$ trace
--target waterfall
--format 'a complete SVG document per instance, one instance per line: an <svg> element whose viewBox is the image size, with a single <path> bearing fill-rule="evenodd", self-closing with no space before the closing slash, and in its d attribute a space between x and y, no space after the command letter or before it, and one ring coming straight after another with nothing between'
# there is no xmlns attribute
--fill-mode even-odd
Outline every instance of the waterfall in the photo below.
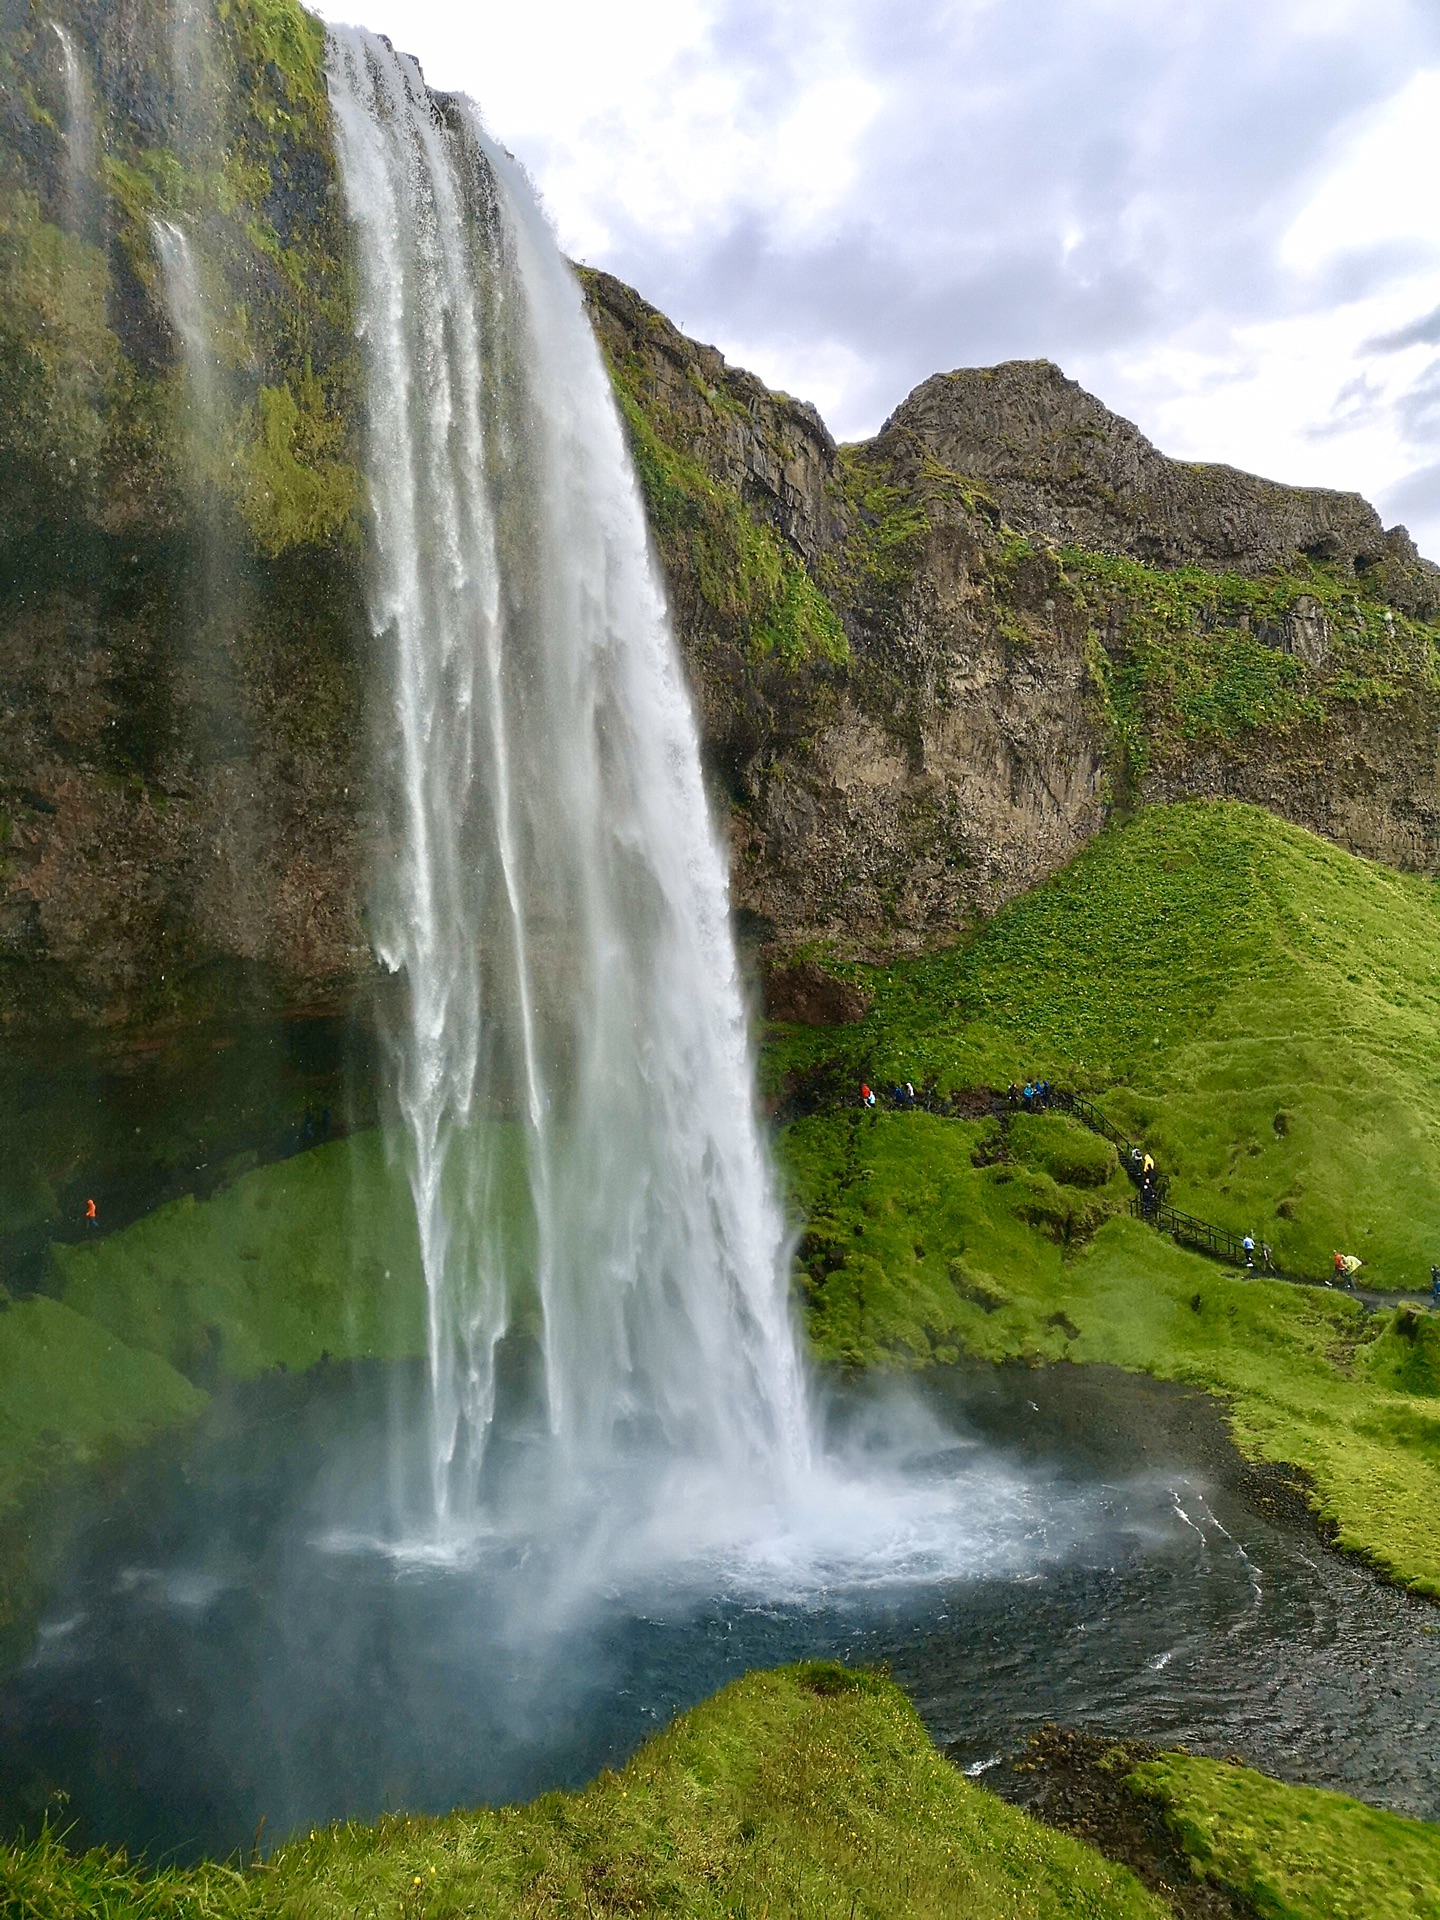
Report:
<svg viewBox="0 0 1440 1920"><path fill-rule="evenodd" d="M64 181L66 219L72 230L81 232L85 225L95 159L94 119L87 80L72 38L63 25L52 21L51 26L60 47L66 108Z"/></svg>
<svg viewBox="0 0 1440 1920"><path fill-rule="evenodd" d="M180 342L183 355L190 420L191 452L201 460L219 415L218 370L196 259L188 234L177 222L155 217L150 224L162 275L167 315Z"/></svg>
<svg viewBox="0 0 1440 1920"><path fill-rule="evenodd" d="M370 612L388 664L389 833L373 909L377 951L398 985L393 1077L428 1286L434 1511L442 1527L471 1524L481 1512L493 1431L505 1421L503 1352L518 1353L551 1458L565 1474L633 1453L708 1466L720 1482L780 1490L809 1453L806 1394L788 1307L786 1230L754 1110L753 1068L728 917L726 872L702 789L696 730L618 414L577 286L516 163L490 141L466 101L429 95L417 65L368 33L331 29L327 61L341 172L359 263L359 322L368 386L368 481L374 533Z"/></svg>

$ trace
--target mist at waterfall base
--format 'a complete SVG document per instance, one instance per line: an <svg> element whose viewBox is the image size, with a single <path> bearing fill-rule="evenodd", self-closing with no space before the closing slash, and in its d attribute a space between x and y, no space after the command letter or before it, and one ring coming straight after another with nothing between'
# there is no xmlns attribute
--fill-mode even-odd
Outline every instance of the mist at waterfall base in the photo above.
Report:
<svg viewBox="0 0 1440 1920"><path fill-rule="evenodd" d="M1433 1609L1318 1548L1305 1522L1257 1516L1219 1411L1198 1395L1141 1377L1082 1367L936 1370L909 1394L877 1381L838 1388L820 1411L837 1478L854 1473L848 1502L711 1552L652 1538L596 1575L586 1525L514 1516L461 1557L383 1548L393 1427L421 1434L429 1383L419 1368L324 1368L302 1377L272 1376L217 1399L197 1435L173 1437L132 1462L97 1512L27 1667L0 1690L0 1823L35 1827L57 1786L78 1838L108 1838L159 1856L248 1851L263 1814L265 1843L319 1821L503 1801L585 1781L741 1671L811 1656L888 1665L957 1762L979 1773L1046 1720L1247 1759L1280 1777L1333 1786L1404 1813L1440 1818L1440 1668L1434 1658Z"/></svg>

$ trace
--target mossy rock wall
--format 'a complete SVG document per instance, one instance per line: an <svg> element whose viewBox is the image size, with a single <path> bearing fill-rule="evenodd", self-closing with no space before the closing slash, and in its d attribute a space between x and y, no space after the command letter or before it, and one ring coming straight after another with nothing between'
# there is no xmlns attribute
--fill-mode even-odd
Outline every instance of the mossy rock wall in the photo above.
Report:
<svg viewBox="0 0 1440 1920"><path fill-rule="evenodd" d="M364 605L365 518L353 273L324 82L322 26L293 0L217 0L207 14L171 0L0 0L0 1027L191 1018L244 987L267 1007L348 1003L371 975L361 912L376 831L367 694L378 685ZM1200 793L1251 799L1392 865L1436 871L1440 818L1437 575L1360 500L1172 461L1044 362L936 376L865 446L837 448L814 409L731 367L606 274L581 275L628 430L692 685L717 809L728 826L741 926L777 961L814 946L872 958L941 942L1062 866L1118 807ZM177 234L210 321L200 349L174 318Z"/></svg>
<svg viewBox="0 0 1440 1920"><path fill-rule="evenodd" d="M234 996L237 969L266 1005L346 995L367 965L359 918L367 757L363 749L369 642L363 604L358 392L348 244L337 194L320 22L290 0L223 0L212 10L75 0L51 10L9 0L0 19L0 759L0 1024L185 1017ZM200 350L180 336L166 247L185 247L206 318Z"/></svg>

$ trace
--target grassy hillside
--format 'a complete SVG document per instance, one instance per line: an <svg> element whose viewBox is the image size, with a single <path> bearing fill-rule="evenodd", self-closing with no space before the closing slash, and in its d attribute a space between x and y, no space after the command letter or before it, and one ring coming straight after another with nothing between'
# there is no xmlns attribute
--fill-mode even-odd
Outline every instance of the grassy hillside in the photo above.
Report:
<svg viewBox="0 0 1440 1920"><path fill-rule="evenodd" d="M47 1574L64 1545L53 1499L59 1486L168 1428L197 1416L207 1397L157 1355L133 1350L96 1323L51 1300L39 1298L0 1305L0 1661L23 1650Z"/></svg>
<svg viewBox="0 0 1440 1920"><path fill-rule="evenodd" d="M782 1034L768 1056L769 1081L831 1056L881 1080L934 1078L941 1087L1004 1084L1033 1075L1100 1092L1107 1112L1146 1141L1173 1178L1176 1203L1270 1240L1285 1265L1323 1273L1337 1244L1362 1256L1376 1285L1422 1287L1440 1246L1440 887L1358 859L1260 810L1232 803L1193 803L1149 810L1096 841L1073 864L950 951L864 976L876 998L866 1021L834 1034Z"/></svg>
<svg viewBox="0 0 1440 1920"><path fill-rule="evenodd" d="M1429 1920L1440 1911L1440 1826L1392 1815L1336 1793L1279 1783L1249 1769L1171 1753L1138 1766L1126 1778L1130 1789L1158 1803L1199 1872L1241 1893L1269 1920Z"/></svg>
<svg viewBox="0 0 1440 1920"><path fill-rule="evenodd" d="M767 1064L772 1081L828 1063L835 1082L933 1079L942 1088L999 1086L1037 1074L1087 1089L1171 1171L1179 1205L1273 1243L1283 1266L1323 1274L1336 1245L1359 1252L1374 1283L1419 1286L1440 1254L1440 889L1365 863L1249 807L1197 804L1154 810L1091 846L1073 865L950 952L866 976L874 998L868 1018L847 1030L779 1033ZM816 1351L840 1365L915 1364L957 1356L1099 1359L1201 1385L1230 1399L1236 1439L1253 1455L1304 1467L1341 1539L1420 1588L1440 1596L1440 1371L1436 1324L1427 1313L1374 1317L1343 1296L1236 1277L1118 1215L1129 1189L1101 1146L1055 1115L1003 1124L848 1109L801 1119L783 1132L782 1155L805 1226L801 1277Z"/></svg>
<svg viewBox="0 0 1440 1920"><path fill-rule="evenodd" d="M1145 1138L1173 1178L1176 1203L1269 1239L1286 1264L1324 1272L1337 1244L1361 1254L1377 1284L1421 1287L1440 1251L1440 891L1433 882L1366 863L1260 810L1232 803L1193 803L1149 810L1094 842L1073 864L950 951L862 976L876 995L868 1019L848 1031L782 1034L768 1056L769 1081L831 1056L877 1078L935 1079L941 1086L1000 1085L1035 1074L1098 1092L1114 1119Z"/></svg>
<svg viewBox="0 0 1440 1920"><path fill-rule="evenodd" d="M203 1379L215 1373L244 1378L279 1364L298 1371L320 1360L411 1355L424 1351L423 1295L412 1205L402 1176L387 1165L382 1136L371 1131L247 1172L208 1201L186 1196L91 1244L50 1247L47 1285L64 1303L108 1328L130 1345L162 1354L179 1370Z"/></svg>
<svg viewBox="0 0 1440 1920"><path fill-rule="evenodd" d="M1045 1828L970 1783L937 1753L907 1699L886 1681L828 1664L750 1675L672 1724L618 1773L606 1773L580 1794L555 1793L525 1806L325 1829L283 1846L262 1869L241 1875L216 1867L144 1876L113 1855L69 1856L50 1839L21 1850L0 1849L0 1909L36 1920L163 1915L179 1920L247 1915L343 1920L357 1914L419 1920L528 1913L605 1916L669 1913L714 1917L965 1916L965 1920L1079 1920L1160 1920L1166 1910L1128 1874L1079 1842Z"/></svg>

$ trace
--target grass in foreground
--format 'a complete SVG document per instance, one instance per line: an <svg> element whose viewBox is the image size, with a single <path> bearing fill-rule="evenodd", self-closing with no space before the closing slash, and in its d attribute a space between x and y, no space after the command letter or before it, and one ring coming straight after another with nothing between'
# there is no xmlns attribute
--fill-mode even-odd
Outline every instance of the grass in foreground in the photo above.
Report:
<svg viewBox="0 0 1440 1920"><path fill-rule="evenodd" d="M1169 1752L1132 1770L1125 1778L1130 1789L1158 1802L1198 1872L1248 1897L1268 1920L1433 1920L1440 1911L1440 1826L1393 1815L1336 1793L1308 1787L1284 1785L1249 1769Z"/></svg>
<svg viewBox="0 0 1440 1920"><path fill-rule="evenodd" d="M111 1920L277 1915L298 1920L348 1920L355 1914L416 1920L525 1914L733 1916L889 1920L896 1916L965 1916L965 1920L1160 1920L1166 1911L1129 1872L972 1785L936 1751L907 1698L885 1680L827 1663L750 1675L676 1721L618 1773L607 1772L581 1793L548 1795L526 1806L328 1828L284 1845L263 1868L239 1875L213 1865L149 1876L109 1853L71 1856L51 1838L0 1853L0 1910L35 1920L74 1920L103 1913Z"/></svg>

